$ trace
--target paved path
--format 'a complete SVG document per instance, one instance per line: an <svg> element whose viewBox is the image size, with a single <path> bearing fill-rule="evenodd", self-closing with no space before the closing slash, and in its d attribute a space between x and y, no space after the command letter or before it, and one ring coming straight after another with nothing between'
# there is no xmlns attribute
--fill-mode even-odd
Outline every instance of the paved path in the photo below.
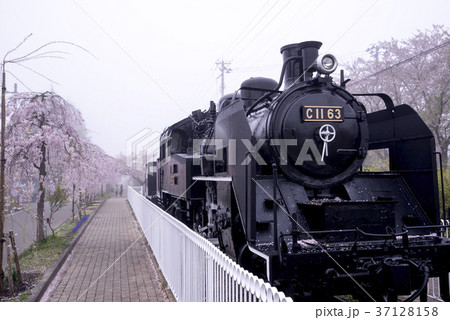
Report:
<svg viewBox="0 0 450 320"><path fill-rule="evenodd" d="M130 207L124 198L111 198L104 203L102 207L92 219L85 232L59 273L49 288L41 301L87 301L91 302L102 301L169 301L162 289L155 267L147 250L145 237L141 237L138 225L132 214Z"/></svg>

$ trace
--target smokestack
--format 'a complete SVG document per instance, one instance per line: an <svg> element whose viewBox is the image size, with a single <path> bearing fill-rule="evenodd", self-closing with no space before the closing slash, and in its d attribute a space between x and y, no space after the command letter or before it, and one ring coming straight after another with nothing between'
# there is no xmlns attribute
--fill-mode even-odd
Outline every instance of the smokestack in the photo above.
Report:
<svg viewBox="0 0 450 320"><path fill-rule="evenodd" d="M288 62L286 68L284 82L286 88L292 85L296 80L305 81L312 79L312 74L315 70L314 63L318 56L318 51L323 43L316 41L308 41L284 46L280 50L283 57L283 61L285 64L287 60L293 57L297 57L299 59L294 59Z"/></svg>

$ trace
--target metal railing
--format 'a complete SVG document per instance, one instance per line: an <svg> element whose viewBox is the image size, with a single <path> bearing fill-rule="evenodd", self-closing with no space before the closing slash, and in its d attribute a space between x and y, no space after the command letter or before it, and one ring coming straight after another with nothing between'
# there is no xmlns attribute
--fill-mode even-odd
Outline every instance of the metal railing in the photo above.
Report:
<svg viewBox="0 0 450 320"><path fill-rule="evenodd" d="M437 301L444 302L441 298L440 291L440 287L439 278L430 278L428 283L427 292L428 300L431 301ZM449 220L445 220L441 219L441 224L444 225L448 226L449 224ZM442 234L442 236L448 236L448 230L447 232ZM450 273L449 276L450 278Z"/></svg>
<svg viewBox="0 0 450 320"><path fill-rule="evenodd" d="M206 239L195 233L186 226L149 201L143 196L141 187L135 188L128 187L128 199L162 271L177 301L207 301L211 302L228 301L291 301L293 300L267 283L245 270L225 255ZM443 301L440 297L439 278L430 278L428 285L428 295L429 301Z"/></svg>
<svg viewBox="0 0 450 320"><path fill-rule="evenodd" d="M224 254L207 240L194 232L186 226L146 199L141 193L141 189L128 187L128 200L151 248L158 262L159 266L177 301L235 302L239 301L286 302L292 302L292 299L269 284L245 270Z"/></svg>

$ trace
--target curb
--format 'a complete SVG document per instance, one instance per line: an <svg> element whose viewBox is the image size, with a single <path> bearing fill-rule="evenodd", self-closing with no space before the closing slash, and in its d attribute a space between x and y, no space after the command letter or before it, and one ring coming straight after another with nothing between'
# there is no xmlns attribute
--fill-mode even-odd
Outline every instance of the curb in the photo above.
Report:
<svg viewBox="0 0 450 320"><path fill-rule="evenodd" d="M62 267L75 246L76 245L90 223L92 219L99 210L108 199L102 201L95 211L91 214L87 220L79 230L79 234L72 241L69 247L63 252L58 260L44 273L43 278L32 290L32 294L27 300L27 302L39 302L42 297Z"/></svg>

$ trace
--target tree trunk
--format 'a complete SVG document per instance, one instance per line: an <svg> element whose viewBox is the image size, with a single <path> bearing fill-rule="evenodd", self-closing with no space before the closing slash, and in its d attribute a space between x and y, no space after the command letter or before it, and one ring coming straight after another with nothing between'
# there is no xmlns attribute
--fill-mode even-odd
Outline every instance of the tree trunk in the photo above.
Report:
<svg viewBox="0 0 450 320"><path fill-rule="evenodd" d="M55 234L54 230L51 225L51 217L48 221L48 225L52 232L52 235L55 236Z"/></svg>
<svg viewBox="0 0 450 320"><path fill-rule="evenodd" d="M75 219L75 192L76 188L75 184L73 184L72 199L72 220L74 223Z"/></svg>
<svg viewBox="0 0 450 320"><path fill-rule="evenodd" d="M79 218L81 222L82 217L83 205L82 198L82 194L80 189L79 194L79 209L78 214L79 212Z"/></svg>
<svg viewBox="0 0 450 320"><path fill-rule="evenodd" d="M445 141L441 146L441 151L442 157L443 169L446 169L448 165L448 153L449 145L447 141Z"/></svg>
<svg viewBox="0 0 450 320"><path fill-rule="evenodd" d="M44 182L46 175L46 148L45 143L42 143L41 149L42 159L39 168L39 198L37 206L37 215L36 220L37 218L36 240L38 243L43 241L45 237L44 234L44 213L45 191L45 187Z"/></svg>

